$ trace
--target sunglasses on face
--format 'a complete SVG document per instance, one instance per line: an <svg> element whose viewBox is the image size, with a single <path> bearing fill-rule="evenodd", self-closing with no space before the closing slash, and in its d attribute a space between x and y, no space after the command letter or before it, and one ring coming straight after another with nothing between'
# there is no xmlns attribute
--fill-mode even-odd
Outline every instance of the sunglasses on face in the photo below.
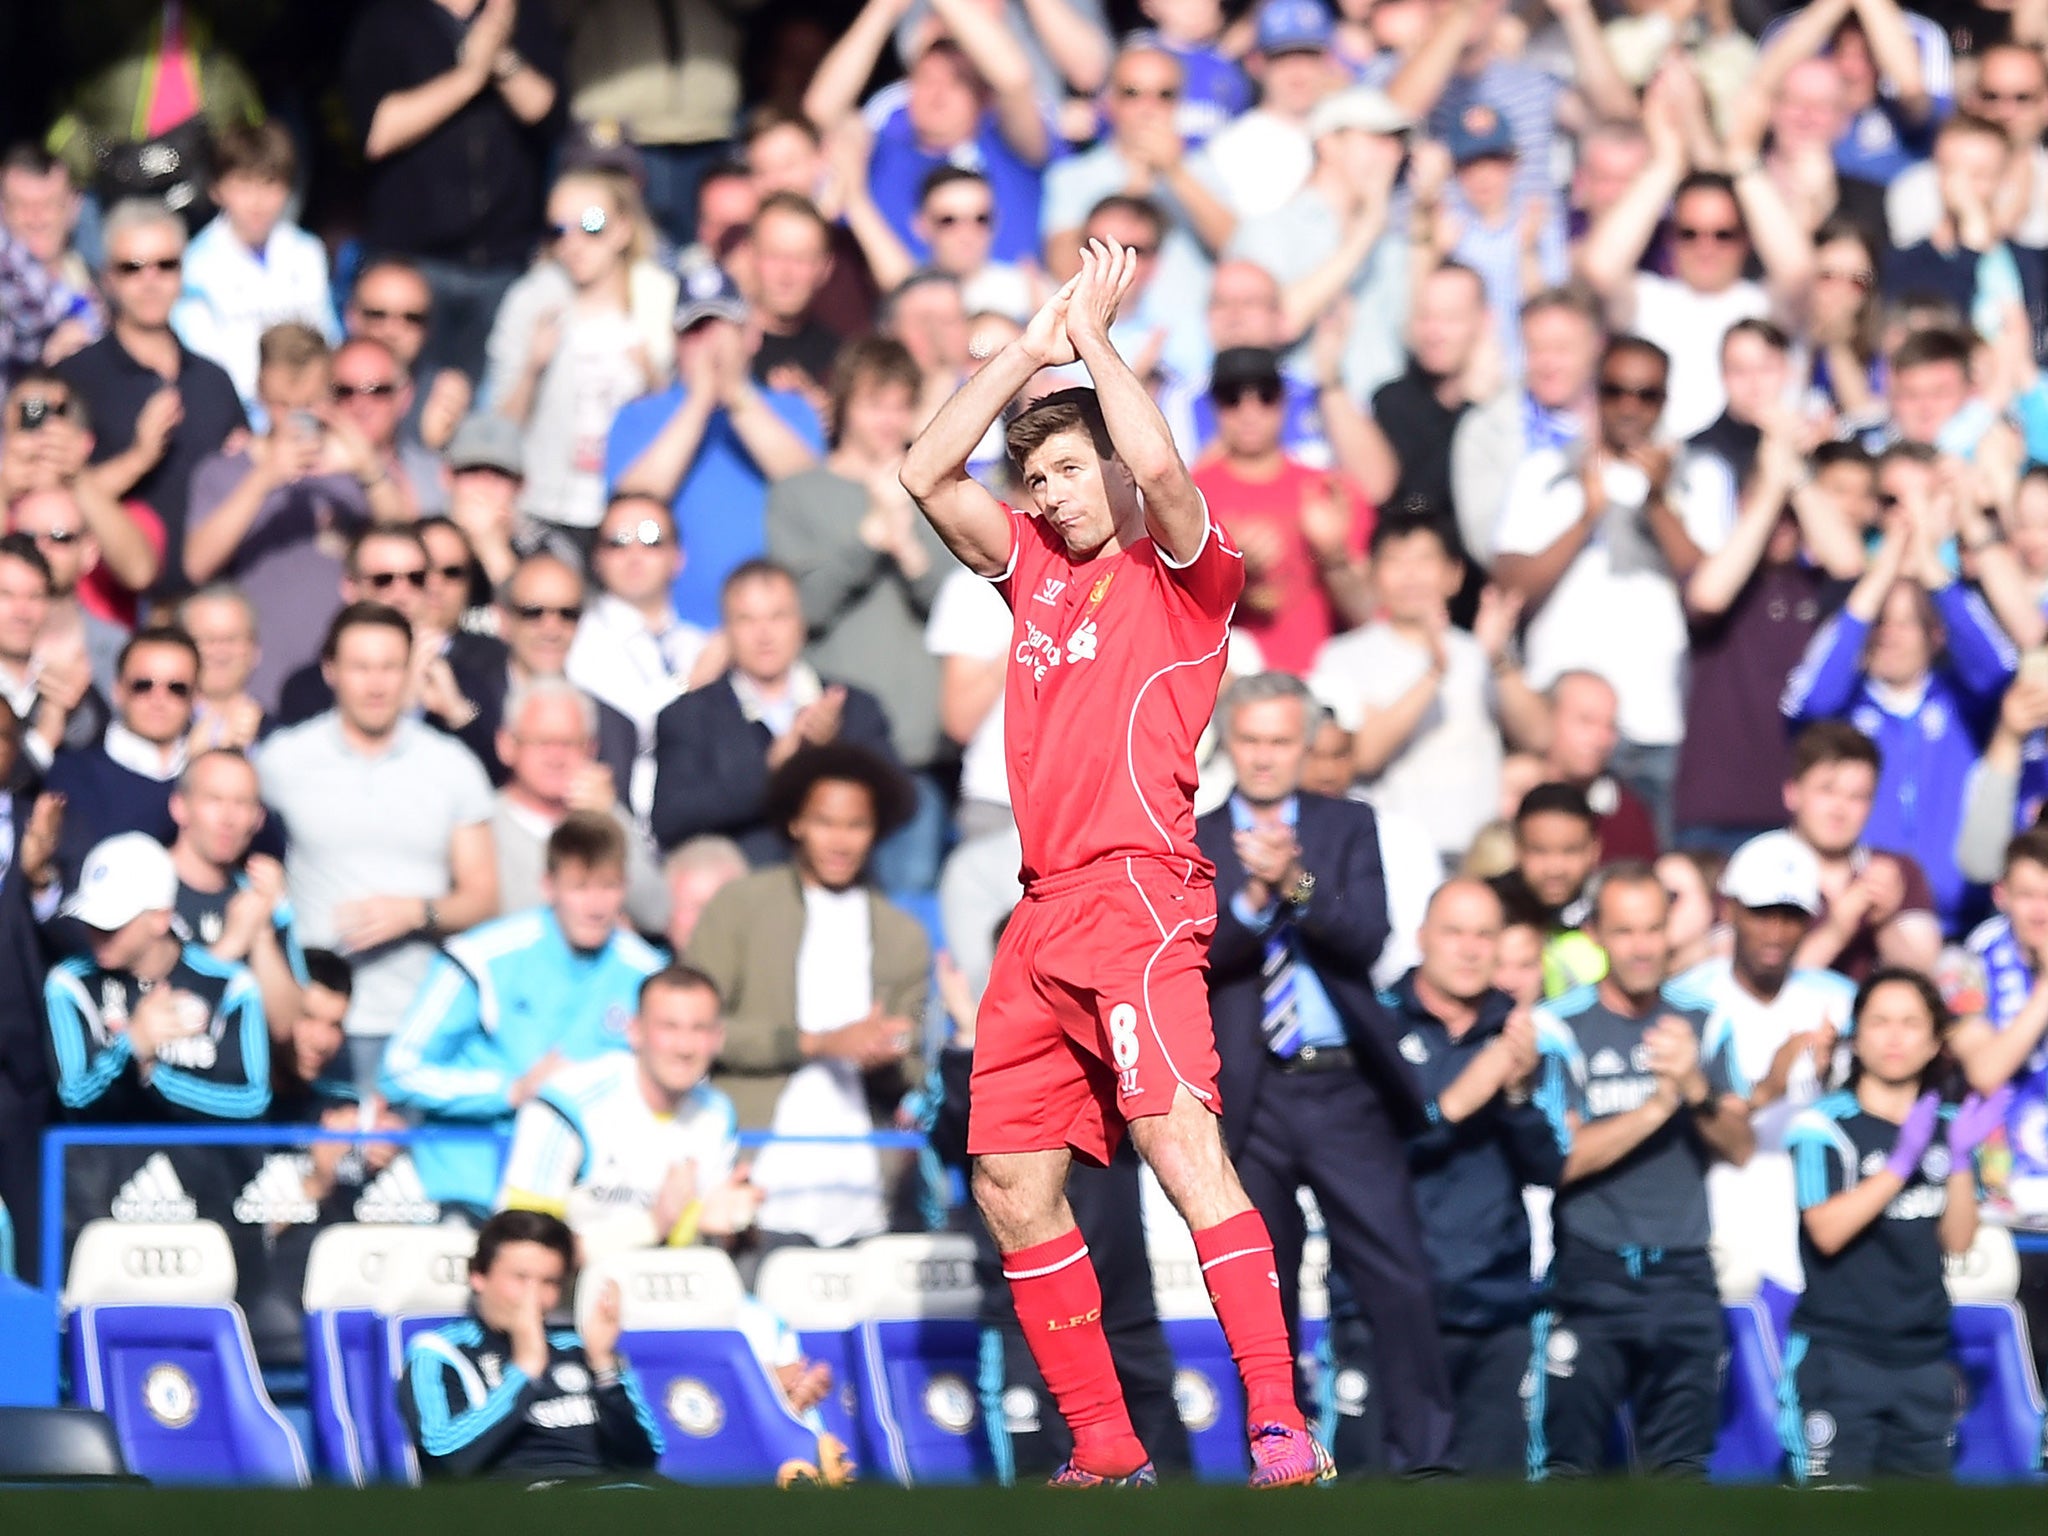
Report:
<svg viewBox="0 0 2048 1536"><path fill-rule="evenodd" d="M937 228L948 229L963 225L970 224L983 228L989 228L993 222L993 210L982 210L972 213L944 213L933 216L932 222Z"/></svg>
<svg viewBox="0 0 2048 1536"><path fill-rule="evenodd" d="M1681 225L1675 228L1674 233L1677 240L1682 243L1697 243L1710 242L1728 245L1740 244L1745 238L1744 231L1737 226L1706 227Z"/></svg>
<svg viewBox="0 0 2048 1536"><path fill-rule="evenodd" d="M573 232L579 232L592 237L602 234L608 226L608 218L604 210L593 205L585 209L573 224L549 223L548 228L551 240L560 241Z"/></svg>
<svg viewBox="0 0 2048 1536"><path fill-rule="evenodd" d="M176 699L188 699L193 693L193 683L183 679L162 679L146 676L127 680L123 685L130 695L148 695L160 688Z"/></svg>
<svg viewBox="0 0 2048 1536"><path fill-rule="evenodd" d="M1986 106L2006 104L2021 106L2032 104L2040 99L2040 91L2000 92L1980 88L1978 95L1980 102Z"/></svg>
<svg viewBox="0 0 2048 1536"><path fill-rule="evenodd" d="M526 623L536 623L551 617L572 625L579 622L583 612L581 605L559 605L519 604L513 610L517 618Z"/></svg>
<svg viewBox="0 0 2048 1536"><path fill-rule="evenodd" d="M396 321L415 327L424 327L430 319L428 311L399 310L362 306L358 306L358 312L365 321L373 323Z"/></svg>
<svg viewBox="0 0 2048 1536"><path fill-rule="evenodd" d="M366 573L359 579L372 589L381 592L392 588L401 581L416 589L424 589L429 575L424 567L401 571Z"/></svg>
<svg viewBox="0 0 2048 1536"><path fill-rule="evenodd" d="M669 541L659 524L651 519L645 519L630 528L621 529L603 537L600 542L603 547L614 549L625 549L633 547L657 548L664 547Z"/></svg>
<svg viewBox="0 0 2048 1536"><path fill-rule="evenodd" d="M1663 386L1633 386L1613 381L1601 380L1598 386L1599 397L1604 401L1617 402L1628 400L1647 405L1662 406L1668 394Z"/></svg>
<svg viewBox="0 0 2048 1536"><path fill-rule="evenodd" d="M114 264L114 270L121 275L130 277L150 271L168 275L179 272L182 267L182 257L168 257L151 260L123 260Z"/></svg>
<svg viewBox="0 0 2048 1536"><path fill-rule="evenodd" d="M466 583L470 575L470 567L466 564L449 564L432 567L429 574L434 577L450 583L462 582Z"/></svg>
<svg viewBox="0 0 2048 1536"><path fill-rule="evenodd" d="M394 381L371 381L362 383L347 383L337 382L332 385L330 392L333 399L343 401L358 397L371 398L384 398L396 395L400 386Z"/></svg>
<svg viewBox="0 0 2048 1536"><path fill-rule="evenodd" d="M1212 398L1220 409L1235 409L1247 399L1254 399L1263 406L1270 407L1278 403L1281 396L1281 387L1275 383L1262 383L1254 385L1233 385L1212 390Z"/></svg>
<svg viewBox="0 0 2048 1536"><path fill-rule="evenodd" d="M1129 101L1142 100L1150 100L1164 103L1178 100L1181 93L1179 87L1163 87L1151 88L1128 85L1122 85L1117 88L1117 94L1121 99Z"/></svg>

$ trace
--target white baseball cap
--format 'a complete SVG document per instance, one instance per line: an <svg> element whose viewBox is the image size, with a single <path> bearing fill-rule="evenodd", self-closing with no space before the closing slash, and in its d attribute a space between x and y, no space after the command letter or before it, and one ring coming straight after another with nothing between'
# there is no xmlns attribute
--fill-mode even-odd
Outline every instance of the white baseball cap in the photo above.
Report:
<svg viewBox="0 0 2048 1536"><path fill-rule="evenodd" d="M1751 839L1735 850L1720 879L1720 893L1744 907L1756 910L1777 907L1792 907L1817 917L1821 909L1820 872L1818 857L1808 845L1788 831L1774 831Z"/></svg>
<svg viewBox="0 0 2048 1536"><path fill-rule="evenodd" d="M153 837L137 831L109 837L93 847L84 861L77 888L63 905L62 913L104 933L118 930L145 912L174 909L179 881L169 851Z"/></svg>

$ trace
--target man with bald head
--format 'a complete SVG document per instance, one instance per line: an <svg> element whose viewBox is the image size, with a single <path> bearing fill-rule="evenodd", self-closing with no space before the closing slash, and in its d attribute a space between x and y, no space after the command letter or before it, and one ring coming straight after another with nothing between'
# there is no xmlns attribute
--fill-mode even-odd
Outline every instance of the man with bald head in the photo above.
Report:
<svg viewBox="0 0 2048 1536"><path fill-rule="evenodd" d="M1245 347L1284 351L1292 339L1284 331L1280 284L1264 267L1247 259L1228 259L1216 264L1207 310L1209 340L1214 353ZM1342 400L1341 380L1326 387L1283 375L1281 447L1292 458L1318 469L1331 466L1332 454L1322 421L1324 396L1332 392ZM1219 431L1215 407L1205 377L1172 379L1161 391L1159 403L1184 458L1192 465L1214 445Z"/></svg>
<svg viewBox="0 0 2048 1536"><path fill-rule="evenodd" d="M1413 1067L1428 1097L1430 1128L1410 1142L1411 1171L1437 1298L1437 1320L1454 1396L1453 1462L1468 1475L1519 1476L1525 1461L1525 1432L1520 1387L1531 1345L1530 1233L1521 1198L1523 1185L1555 1186L1563 1165L1560 1131L1529 1101L1528 1084L1539 1061L1535 1032L1527 1012L1493 984L1503 923L1501 900L1485 882L1460 877L1437 889L1419 932L1421 963L1381 997L1399 1032L1400 1055Z"/></svg>
<svg viewBox="0 0 2048 1536"><path fill-rule="evenodd" d="M496 756L510 776L496 794L491 826L497 852L501 910L520 911L543 903L548 838L571 812L583 812L615 819L625 837L626 916L636 930L654 935L665 931L670 915L669 891L643 834L621 803L613 773L598 757L599 704L562 677L539 676L512 683L504 701L502 723L496 733Z"/></svg>

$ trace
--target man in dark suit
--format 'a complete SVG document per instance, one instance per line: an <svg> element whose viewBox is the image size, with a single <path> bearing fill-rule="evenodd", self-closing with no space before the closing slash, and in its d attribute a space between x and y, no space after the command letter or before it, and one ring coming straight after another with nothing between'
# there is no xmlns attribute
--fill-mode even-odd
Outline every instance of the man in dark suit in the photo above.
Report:
<svg viewBox="0 0 2048 1536"><path fill-rule="evenodd" d="M1374 991L1369 972L1390 929L1374 814L1362 805L1298 791L1315 706L1304 683L1284 673L1266 673L1237 682L1222 701L1225 741L1238 781L1230 802L1198 821L1197 841L1216 866L1217 921L1209 973L1226 1143L1247 1191L1271 1232L1290 1335L1298 1340L1298 1275L1305 1225L1296 1194L1304 1184L1314 1193L1328 1231L1333 1267L1357 1297L1374 1339L1372 1381L1385 1423L1387 1465L1397 1472L1420 1472L1448 1465L1452 1423L1451 1396L1437 1333L1431 1284L1403 1139L1426 1126L1425 1098Z"/></svg>
<svg viewBox="0 0 2048 1536"><path fill-rule="evenodd" d="M21 754L21 725L9 711L0 711L0 1201L15 1227L15 1274L32 1278L38 1273L40 1137L50 1111L51 1089L41 999L47 961L36 918L53 914L60 891L55 855L63 818L63 797L6 791Z"/></svg>
<svg viewBox="0 0 2048 1536"><path fill-rule="evenodd" d="M863 689L822 679L801 657L807 633L797 583L789 570L765 559L740 564L727 579L720 595L724 630L731 644L732 665L719 680L684 694L661 711L655 726L656 775L650 821L654 835L664 854L691 837L714 833L736 840L753 866L783 862L789 854L786 836L766 813L766 791L771 774L804 746L841 741L863 746L895 763L888 721L878 699Z"/></svg>

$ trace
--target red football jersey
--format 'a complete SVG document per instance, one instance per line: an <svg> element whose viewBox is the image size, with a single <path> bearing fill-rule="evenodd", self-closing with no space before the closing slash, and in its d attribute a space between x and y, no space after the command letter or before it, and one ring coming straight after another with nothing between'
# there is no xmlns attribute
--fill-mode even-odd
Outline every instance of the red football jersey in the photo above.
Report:
<svg viewBox="0 0 2048 1536"><path fill-rule="evenodd" d="M996 582L1013 612L1013 645L1004 699L1008 777L1022 844L1024 883L1105 860L1137 855L1186 861L1190 877L1214 875L1194 838L1195 744L1212 714L1226 659L1229 619L1244 582L1242 558L1213 518L1202 548L1185 568L1174 568L1147 537L1117 553L1079 562L1040 517L1010 508L1014 543L1008 572Z"/></svg>

